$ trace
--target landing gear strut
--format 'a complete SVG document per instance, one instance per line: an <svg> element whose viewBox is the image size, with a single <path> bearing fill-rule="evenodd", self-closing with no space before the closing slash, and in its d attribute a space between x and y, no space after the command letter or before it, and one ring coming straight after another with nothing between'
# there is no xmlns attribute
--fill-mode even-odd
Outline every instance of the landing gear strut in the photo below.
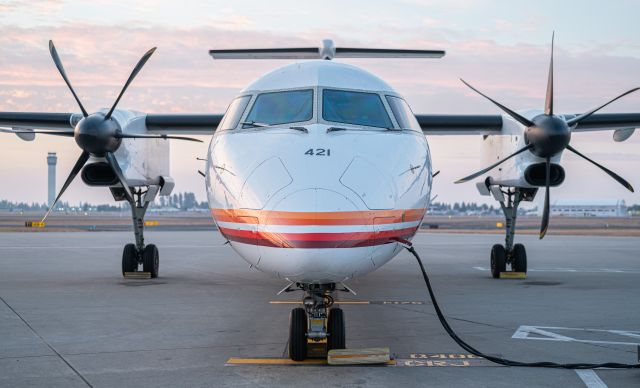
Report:
<svg viewBox="0 0 640 388"><path fill-rule="evenodd" d="M112 187L111 190L113 195L116 200L127 200L131 208L135 239L135 244L128 243L124 248L122 259L122 272L124 277L126 272L137 272L140 264L144 272L149 272L152 279L158 277L159 265L159 254L158 249L154 244L144 245L144 217L149 204L154 198L157 193L157 188L149 187L144 191L140 188L133 190L131 199L125 191L116 187Z"/></svg>
<svg viewBox="0 0 640 388"><path fill-rule="evenodd" d="M329 284L298 284L297 286L305 292L303 303L304 308L296 308L292 310L290 317L289 344L289 355L292 360L301 361L308 357L308 341L320 342L326 340L328 350L345 348L345 323L343 310L333 306L334 300L331 294L336 290L334 282Z"/></svg>
<svg viewBox="0 0 640 388"><path fill-rule="evenodd" d="M506 234L504 246L499 244L493 246L491 252L491 271L493 278L499 278L501 272L507 271L507 265L509 265L512 271L526 273L527 271L527 261L526 250L523 244L514 244L514 240L518 207L521 201L531 201L535 195L536 191L519 189L520 188L510 188L503 192L502 200L499 201L505 218L505 230ZM506 195L506 202L504 197Z"/></svg>

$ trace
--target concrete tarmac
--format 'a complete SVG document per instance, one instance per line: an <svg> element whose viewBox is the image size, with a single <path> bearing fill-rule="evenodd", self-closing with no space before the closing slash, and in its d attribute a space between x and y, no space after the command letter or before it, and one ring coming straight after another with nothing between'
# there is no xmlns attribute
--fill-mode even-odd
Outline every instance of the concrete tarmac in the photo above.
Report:
<svg viewBox="0 0 640 388"><path fill-rule="evenodd" d="M344 305L348 348L389 346L399 366L369 367L226 365L229 358L286 357L289 305L268 302L300 300L301 292L274 296L287 282L271 278L253 269L230 249L216 232L147 232L147 243L156 243L160 250L160 278L152 280L124 280L119 272L122 247L134 237L126 232L64 233L0 233L0 387L92 387L323 386L337 387L442 386L503 387L523 386L618 387L640 386L640 370L600 370L577 373L571 370L503 367L468 357L447 335L436 318L415 260L405 252L376 272L348 283L359 295L339 294L342 300L369 300L379 304ZM521 361L637 363L640 329L640 237L553 236L553 231L541 242L534 236L517 236L527 247L530 271L526 280L493 280L488 272L490 247L503 239L500 235L419 234L414 241L430 275L441 306L458 335L482 351Z"/></svg>

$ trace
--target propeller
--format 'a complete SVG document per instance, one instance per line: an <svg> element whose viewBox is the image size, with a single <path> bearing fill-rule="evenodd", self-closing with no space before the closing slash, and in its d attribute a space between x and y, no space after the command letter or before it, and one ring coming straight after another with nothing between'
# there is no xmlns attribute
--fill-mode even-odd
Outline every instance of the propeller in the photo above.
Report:
<svg viewBox="0 0 640 388"><path fill-rule="evenodd" d="M128 201L133 201L133 195L130 187L119 165L114 153L120 146L123 139L171 139L202 142L198 139L181 136L174 136L162 134L131 134L123 133L121 125L112 115L125 92L138 74L155 51L155 47L147 51L140 59L132 71L109 111L105 114L101 112L88 114L76 93L67 75L54 43L50 39L49 44L49 50L54 63L77 103L84 117L76 124L74 131L19 130L0 130L4 132L17 133L34 133L61 136L74 137L77 144L83 151L53 203L47 211L42 221L46 219L60 198L91 156L105 159L122 186Z"/></svg>
<svg viewBox="0 0 640 388"><path fill-rule="evenodd" d="M508 160L526 151L530 152L536 156L544 159L545 167L545 198L541 226L539 236L541 240L546 235L549 223L550 209L551 163L551 158L558 155L566 149L595 165L630 191L634 191L633 187L624 179L615 173L584 155L570 145L571 130L576 128L582 121L613 102L640 89L640 87L629 90L594 109L568 120L563 117L554 114L554 73L553 69L554 35L552 35L550 64L546 91L544 113L530 119L524 117L481 92L465 81L461 79L464 84L474 91L493 103L516 121L525 126L524 139L526 145L510 155L479 171L455 182L460 183L466 182L484 174Z"/></svg>

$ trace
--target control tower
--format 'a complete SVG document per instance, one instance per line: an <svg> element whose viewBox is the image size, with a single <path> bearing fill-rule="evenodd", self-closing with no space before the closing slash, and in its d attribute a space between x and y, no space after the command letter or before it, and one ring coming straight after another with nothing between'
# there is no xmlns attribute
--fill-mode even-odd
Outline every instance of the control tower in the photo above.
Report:
<svg viewBox="0 0 640 388"><path fill-rule="evenodd" d="M56 171L57 157L55 152L49 152L47 157L48 173L48 206L50 207L52 206L56 196Z"/></svg>

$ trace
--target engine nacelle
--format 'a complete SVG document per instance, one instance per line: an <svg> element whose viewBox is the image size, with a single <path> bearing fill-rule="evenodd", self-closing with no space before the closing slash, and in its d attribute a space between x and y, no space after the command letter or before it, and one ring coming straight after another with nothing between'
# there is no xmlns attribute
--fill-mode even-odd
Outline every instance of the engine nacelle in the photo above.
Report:
<svg viewBox="0 0 640 388"><path fill-rule="evenodd" d="M524 180L530 185L540 187L546 186L546 163L536 163L528 166L524 172ZM552 163L550 165L550 186L558 186L563 183L565 176L565 172L562 166Z"/></svg>

